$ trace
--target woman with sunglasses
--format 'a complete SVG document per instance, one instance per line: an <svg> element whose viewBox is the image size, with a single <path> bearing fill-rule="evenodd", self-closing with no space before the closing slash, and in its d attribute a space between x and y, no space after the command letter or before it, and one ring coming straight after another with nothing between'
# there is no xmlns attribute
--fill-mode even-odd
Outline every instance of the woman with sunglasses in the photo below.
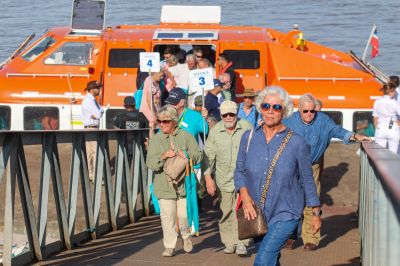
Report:
<svg viewBox="0 0 400 266"><path fill-rule="evenodd" d="M241 140L235 171L235 189L240 192L245 218L249 220L253 219L257 216L256 205L260 208L268 226L268 233L263 237L254 239L258 249L254 265L279 265L280 251L290 236L298 231L304 206L311 207L316 214L320 212L320 205L312 175L309 147L303 138L290 130L282 123L282 119L290 115L294 106L287 92L280 87L272 86L264 89L256 99L256 105L263 118L264 123L253 130L245 133ZM316 215L313 222L315 232L319 230L321 225L320 215ZM265 201L260 199L266 194Z"/></svg>
<svg viewBox="0 0 400 266"><path fill-rule="evenodd" d="M183 130L179 129L178 124L179 116L175 108L169 105L160 108L157 113L157 120L160 130L149 142L146 165L154 171L154 192L159 201L160 209L160 213L163 235L163 241L165 249L162 255L166 257L173 257L177 239L177 233L175 232L177 217L179 221L179 228L181 236L183 240L183 248L186 253L191 252L193 247L190 236L190 231L188 225L186 206L186 194L184 180L176 185L169 181L164 172L164 165L167 159L172 157L179 156L186 159L189 158L193 160L193 164L198 164L202 158L202 153L194 137L189 133Z"/></svg>

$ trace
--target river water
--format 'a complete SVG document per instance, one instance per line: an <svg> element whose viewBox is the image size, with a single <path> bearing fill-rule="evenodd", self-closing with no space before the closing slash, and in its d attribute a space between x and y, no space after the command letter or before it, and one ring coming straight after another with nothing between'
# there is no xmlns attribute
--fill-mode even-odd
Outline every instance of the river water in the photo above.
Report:
<svg viewBox="0 0 400 266"><path fill-rule="evenodd" d="M399 0L279 0L213 1L167 1L117 0L107 0L106 25L131 24L155 24L159 22L161 8L162 4L209 5L220 5L222 9L222 24L253 25L273 28L285 32L291 29L293 24L298 24L303 31L306 39L343 51L352 50L361 57L373 24L377 24L380 43L380 53L378 57L370 61L388 74L400 74L400 28L399 22L400 4ZM70 24L72 1L68 0L0 0L0 62L6 59L28 35L35 32L38 38L47 28L57 26L65 26Z"/></svg>

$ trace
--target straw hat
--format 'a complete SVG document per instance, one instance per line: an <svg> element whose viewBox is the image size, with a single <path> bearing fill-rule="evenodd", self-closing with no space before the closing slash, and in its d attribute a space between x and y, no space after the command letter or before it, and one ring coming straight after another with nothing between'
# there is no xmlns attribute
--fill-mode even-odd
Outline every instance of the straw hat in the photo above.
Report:
<svg viewBox="0 0 400 266"><path fill-rule="evenodd" d="M243 93L243 97L253 97L257 96L257 95L252 88L245 88L244 92Z"/></svg>

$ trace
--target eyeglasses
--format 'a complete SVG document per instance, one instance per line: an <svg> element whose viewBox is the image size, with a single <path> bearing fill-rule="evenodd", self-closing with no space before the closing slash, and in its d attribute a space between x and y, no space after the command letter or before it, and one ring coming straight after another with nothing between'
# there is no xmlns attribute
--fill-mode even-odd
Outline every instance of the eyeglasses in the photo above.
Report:
<svg viewBox="0 0 400 266"><path fill-rule="evenodd" d="M275 104L271 105L270 103L262 103L261 105L261 109L264 111L268 111L272 106L272 109L276 112L281 112L283 108L283 106L279 104Z"/></svg>
<svg viewBox="0 0 400 266"><path fill-rule="evenodd" d="M314 109L312 110L303 110L301 111L305 114L309 112L313 114L316 112Z"/></svg>
<svg viewBox="0 0 400 266"><path fill-rule="evenodd" d="M203 58L203 56L201 55L196 55L196 58Z"/></svg>
<svg viewBox="0 0 400 266"><path fill-rule="evenodd" d="M254 99L254 96L243 96L244 99Z"/></svg>
<svg viewBox="0 0 400 266"><path fill-rule="evenodd" d="M173 121L171 120L157 120L157 123L160 124L169 124Z"/></svg>
<svg viewBox="0 0 400 266"><path fill-rule="evenodd" d="M226 113L221 115L224 119L225 118L229 116L230 117L234 117L237 115L233 113Z"/></svg>

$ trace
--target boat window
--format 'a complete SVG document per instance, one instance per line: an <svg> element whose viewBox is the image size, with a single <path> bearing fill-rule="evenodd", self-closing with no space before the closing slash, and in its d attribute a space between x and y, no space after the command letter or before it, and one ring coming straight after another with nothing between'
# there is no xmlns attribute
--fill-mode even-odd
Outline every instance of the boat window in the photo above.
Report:
<svg viewBox="0 0 400 266"><path fill-rule="evenodd" d="M55 130L59 129L59 109L56 107L25 107L23 111L24 125L24 130Z"/></svg>
<svg viewBox="0 0 400 266"><path fill-rule="evenodd" d="M185 63L186 57L186 55L191 54L193 54L197 49L201 50L202 56L203 58L208 59L213 66L215 65L216 48L215 45L200 45L182 44L178 45L174 44L173 45L167 44L158 44L160 45L155 45L153 49L154 52L159 52L161 57L162 63L161 61L162 66L165 62L164 53L167 49L177 56L178 62L181 63Z"/></svg>
<svg viewBox="0 0 400 266"><path fill-rule="evenodd" d="M324 113L330 117L337 125L342 126L343 126L343 116L342 112L338 111L323 111L323 113Z"/></svg>
<svg viewBox="0 0 400 266"><path fill-rule="evenodd" d="M0 106L0 130L9 130L11 125L11 108L8 106Z"/></svg>
<svg viewBox="0 0 400 266"><path fill-rule="evenodd" d="M260 52L257 50L225 50L224 53L226 53L230 58L233 63L233 67L236 69L258 69L260 66Z"/></svg>
<svg viewBox="0 0 400 266"><path fill-rule="evenodd" d="M93 44L89 42L68 42L64 44L48 57L45 59L44 63L48 65L87 65L89 62L92 48Z"/></svg>
<svg viewBox="0 0 400 266"><path fill-rule="evenodd" d="M366 135L366 136L373 137L375 134L375 128L373 122L372 112L370 111L357 111L359 112L354 112L353 117L353 132Z"/></svg>
<svg viewBox="0 0 400 266"><path fill-rule="evenodd" d="M182 39L183 37L183 33L166 32L161 32L157 34L157 39Z"/></svg>
<svg viewBox="0 0 400 266"><path fill-rule="evenodd" d="M106 128L109 129L114 129L114 121L117 115L118 115L124 112L124 109L108 109L105 114L106 116Z"/></svg>
<svg viewBox="0 0 400 266"><path fill-rule="evenodd" d="M135 68L139 67L139 53L142 52L146 52L145 49L111 49L109 53L109 59L108 66L111 68Z"/></svg>
<svg viewBox="0 0 400 266"><path fill-rule="evenodd" d="M49 37L46 37L25 53L22 56L23 59L29 62L33 61L36 58L51 46L55 43L55 38L54 40L51 36L47 36Z"/></svg>

